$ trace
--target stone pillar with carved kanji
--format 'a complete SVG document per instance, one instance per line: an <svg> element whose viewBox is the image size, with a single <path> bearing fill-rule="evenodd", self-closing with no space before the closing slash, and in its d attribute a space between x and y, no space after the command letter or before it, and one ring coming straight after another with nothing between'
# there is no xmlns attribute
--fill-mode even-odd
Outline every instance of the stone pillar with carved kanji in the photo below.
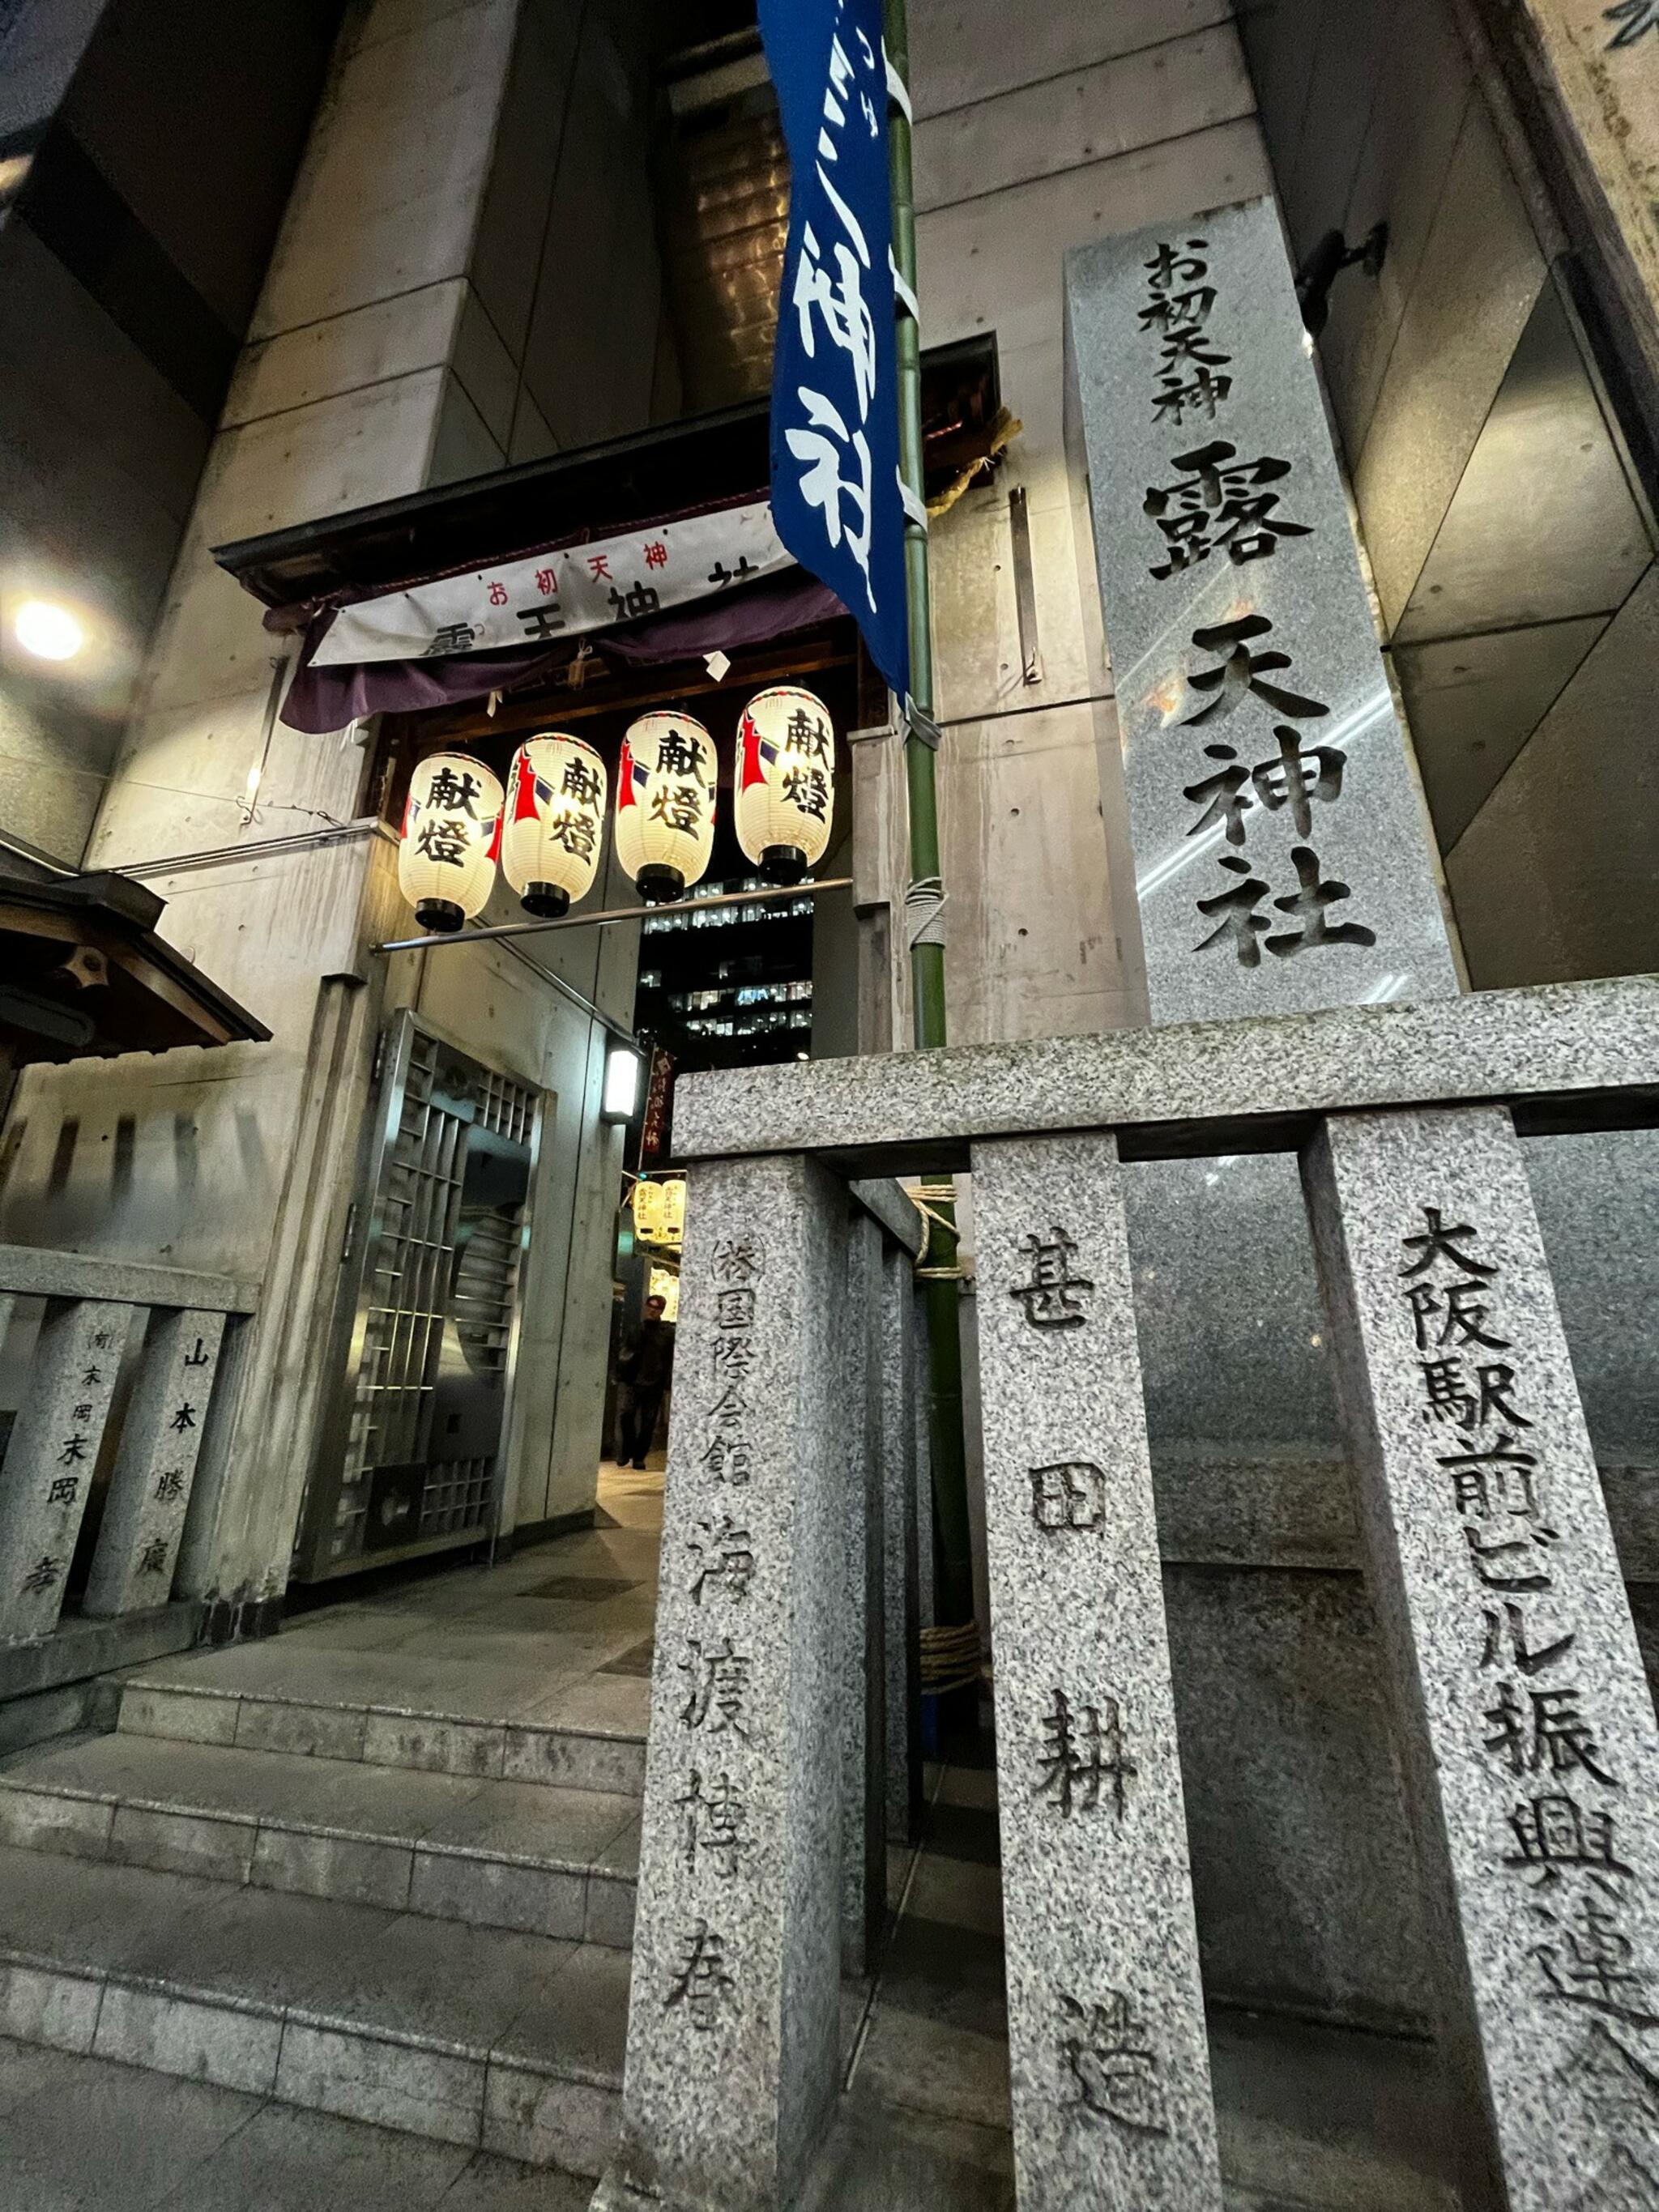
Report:
<svg viewBox="0 0 1659 2212"><path fill-rule="evenodd" d="M134 1309L118 1301L53 1301L46 1307L31 1366L27 1399L17 1417L0 1475L0 1644L27 1643L47 1635L56 1626L112 1407Z"/></svg>
<svg viewBox="0 0 1659 2212"><path fill-rule="evenodd" d="M1518 2212L1626 2212L1659 2203L1659 1735L1517 1138L1505 1108L1485 1107L1332 1116L1312 1143L1304 1165L1358 1486L1370 1584L1389 1644L1409 1799L1437 1927L1445 2041L1469 2094L1468 2201Z"/></svg>
<svg viewBox="0 0 1659 2212"><path fill-rule="evenodd" d="M85 1600L85 1611L93 1615L115 1615L162 1605L169 1596L218 1364L226 1316L218 1312L185 1310L157 1313L151 1322L109 1488Z"/></svg>
<svg viewBox="0 0 1659 2212"><path fill-rule="evenodd" d="M973 1148L981 1390L1015 2155L1021 2212L1220 2212L1220 2182L1159 1559L1116 1143L1103 1136L995 1140Z"/></svg>
<svg viewBox="0 0 1659 2212"><path fill-rule="evenodd" d="M836 2094L843 1892L842 1593L848 1570L851 1463L846 1435L848 1202L843 1187L809 1160L791 1157L696 1166L689 1179L620 2152L595 2201L605 2207L659 2203L679 2212L777 2212L793 2201Z"/></svg>

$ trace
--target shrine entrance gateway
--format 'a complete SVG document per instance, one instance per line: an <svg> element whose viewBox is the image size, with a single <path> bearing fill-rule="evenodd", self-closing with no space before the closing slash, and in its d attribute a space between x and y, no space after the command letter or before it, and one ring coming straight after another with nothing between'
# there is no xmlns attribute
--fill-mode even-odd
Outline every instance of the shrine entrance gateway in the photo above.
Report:
<svg viewBox="0 0 1659 2212"><path fill-rule="evenodd" d="M1659 1123L1659 981L1636 980L702 1077L684 1088L678 1146L691 1165L621 2149L598 2204L769 2212L795 2201L836 2095L839 1978L878 1863L870 1852L884 1612L915 1461L866 1448L883 1373L901 1370L905 1300L884 1294L882 1237L847 1181L944 1164L974 1175L1015 2154L1021 2212L1220 2212L1221 2190L1122 1200L1126 1162L1274 1149L1297 1154L1342 1387L1370 1591L1382 1626L1401 1762L1439 1964L1440 2041L1462 2110L1467 2204L1527 2212L1642 2203L1659 2172L1659 1738L1517 1136Z"/></svg>

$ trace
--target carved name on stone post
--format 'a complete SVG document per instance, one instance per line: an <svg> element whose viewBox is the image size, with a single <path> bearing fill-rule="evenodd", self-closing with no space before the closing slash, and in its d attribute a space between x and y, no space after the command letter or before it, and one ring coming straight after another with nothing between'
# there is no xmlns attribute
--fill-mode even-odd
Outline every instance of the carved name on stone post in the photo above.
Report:
<svg viewBox="0 0 1659 2212"><path fill-rule="evenodd" d="M1492 2197L1510 2212L1625 2212L1659 2202L1659 1735L1518 1144L1506 1109L1486 1107L1334 1117L1314 1142L1304 1167L1359 1486L1371 1589L1389 1643L1414 1821L1441 1936L1447 2043L1486 2126L1476 2152Z"/></svg>
<svg viewBox="0 0 1659 2212"><path fill-rule="evenodd" d="M984 1142L972 1152L1015 2152L1021 2212L1219 2212L1221 2196L1157 1536L1115 1142L1106 1136Z"/></svg>
<svg viewBox="0 0 1659 2212"><path fill-rule="evenodd" d="M169 1596L218 1364L225 1317L218 1312L180 1311L158 1315L152 1323L136 1389L129 1407L88 1583L85 1610L93 1615L114 1615L165 1604Z"/></svg>
<svg viewBox="0 0 1659 2212"><path fill-rule="evenodd" d="M57 1623L119 1370L132 1308L116 1302L89 1300L48 1305L31 1366L27 1396L19 1413L0 1477L0 1643L27 1642L48 1634Z"/></svg>
<svg viewBox="0 0 1659 2212"><path fill-rule="evenodd" d="M847 1297L846 1194L821 1169L799 1158L696 1167L690 1175L671 1429L621 2150L596 2202L605 2206L657 2202L685 2212L772 2212L793 2201L836 2094L842 1891L841 1668L848 1466L840 1335Z"/></svg>

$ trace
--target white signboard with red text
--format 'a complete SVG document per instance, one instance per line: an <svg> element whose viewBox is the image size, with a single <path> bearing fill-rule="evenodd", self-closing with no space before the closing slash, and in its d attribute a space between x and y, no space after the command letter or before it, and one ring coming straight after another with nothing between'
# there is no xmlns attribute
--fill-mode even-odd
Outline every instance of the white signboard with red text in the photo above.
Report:
<svg viewBox="0 0 1659 2212"><path fill-rule="evenodd" d="M757 502L545 553L381 595L341 609L313 658L319 666L440 657L544 643L650 616L785 570L795 563L775 532L769 503Z"/></svg>

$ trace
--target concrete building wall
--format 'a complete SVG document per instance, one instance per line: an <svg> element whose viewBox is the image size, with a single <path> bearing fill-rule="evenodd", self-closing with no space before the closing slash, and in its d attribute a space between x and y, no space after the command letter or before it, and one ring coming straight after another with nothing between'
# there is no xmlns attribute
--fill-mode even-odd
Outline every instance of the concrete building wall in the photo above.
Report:
<svg viewBox="0 0 1659 2212"><path fill-rule="evenodd" d="M1392 652L1412 723L1472 984L1486 988L1648 969L1659 957L1650 865L1659 810L1644 704L1659 678L1653 514L1625 437L1651 451L1652 426L1639 422L1641 384L1620 370L1650 345L1652 314L1626 316L1637 263L1651 256L1651 211L1625 205L1609 166L1633 162L1644 106L1638 73L1601 69L1601 105L1516 108L1510 89L1545 67L1521 15L1498 27L1514 46L1509 76L1460 0L1267 0L1240 13L1278 185L1297 255L1334 228L1354 242L1385 222L1389 242L1379 278L1340 278L1318 347ZM1620 424L1603 370L1623 393L1626 422ZM1540 143L1553 123L1564 143Z"/></svg>
<svg viewBox="0 0 1659 2212"><path fill-rule="evenodd" d="M526 1295L524 1367L510 1455L507 1517L536 1521L592 1502L602 1409L617 1145L596 1120L605 1032L523 962L495 951L378 957L374 945L408 929L386 839L358 812L363 733L301 737L274 720L273 652L258 605L211 561L213 545L354 508L649 420L660 306L644 165L645 10L537 0L476 0L462 7L367 0L349 18L171 579L132 715L98 811L87 863L139 872L170 901L160 927L272 1027L270 1044L30 1073L15 1098L0 1232L32 1243L218 1266L265 1284L233 1463L212 1540L191 1544L195 1587L217 1595L280 1589L325 1393L329 1330L347 1206L356 1191L375 1041L395 1010L413 1006L459 1045L550 1093ZM546 941L535 956L622 1020L631 1012L635 964L627 933L576 931ZM608 240L605 283L566 281L594 239ZM571 140L545 123L578 108L604 139Z"/></svg>
<svg viewBox="0 0 1659 2212"><path fill-rule="evenodd" d="M1024 426L995 483L968 494L933 529L937 711L948 732L939 771L945 879L950 894L947 969L951 1038L964 1042L1097 1030L1139 1018L1139 978L1115 923L1097 750L1117 743L1097 612L1080 587L1077 518L1064 444L1063 254L1092 238L1261 192L1269 181L1252 94L1227 0L1123 0L1110 7L1009 11L986 0L912 0L911 21L920 289L927 344L995 332L1005 402ZM1024 683L1016 605L1008 495L1018 487L1027 498L1042 678Z"/></svg>
<svg viewBox="0 0 1659 2212"><path fill-rule="evenodd" d="M208 0L41 0L8 15L0 41L0 810L6 834L70 866L81 860L193 498L230 368L246 331L327 63L338 0L275 0L240 24ZM13 635L13 612L32 596L68 605L81 620L87 642L72 662L50 666L27 654Z"/></svg>

